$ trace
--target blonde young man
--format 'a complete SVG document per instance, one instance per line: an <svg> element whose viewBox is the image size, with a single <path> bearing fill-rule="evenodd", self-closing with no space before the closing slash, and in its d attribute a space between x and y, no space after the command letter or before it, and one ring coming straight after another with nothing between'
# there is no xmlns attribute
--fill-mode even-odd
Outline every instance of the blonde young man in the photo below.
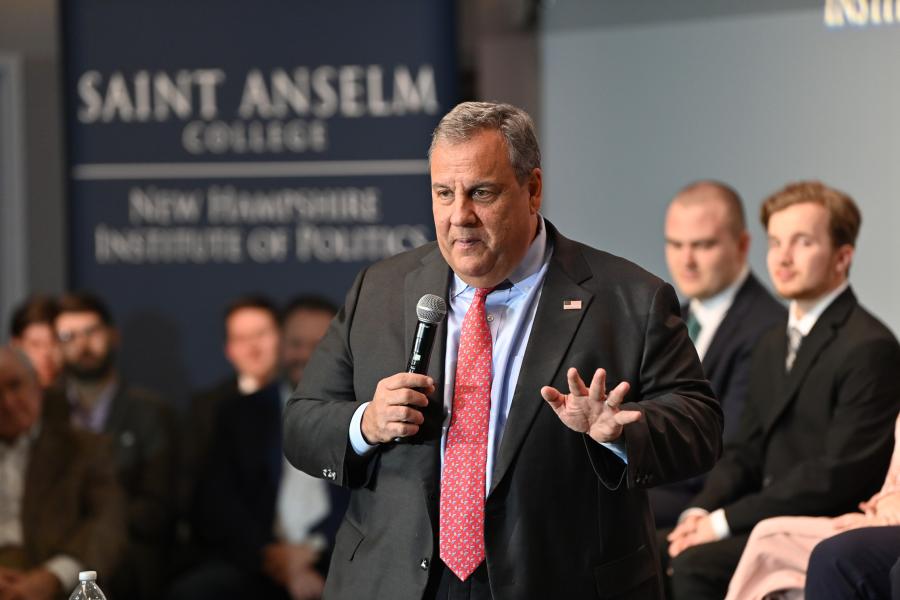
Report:
<svg viewBox="0 0 900 600"><path fill-rule="evenodd" d="M785 515L838 515L852 510L878 489L892 453L892 418L900 408L900 383L896 377L900 348L892 332L860 306L847 280L862 216L852 198L819 182L799 182L787 186L764 201L760 215L768 234L768 269L778 294L790 301L788 322L764 335L752 357L750 393L736 438L709 475L705 485L668 538L674 598L722 598L752 528L762 519Z"/></svg>

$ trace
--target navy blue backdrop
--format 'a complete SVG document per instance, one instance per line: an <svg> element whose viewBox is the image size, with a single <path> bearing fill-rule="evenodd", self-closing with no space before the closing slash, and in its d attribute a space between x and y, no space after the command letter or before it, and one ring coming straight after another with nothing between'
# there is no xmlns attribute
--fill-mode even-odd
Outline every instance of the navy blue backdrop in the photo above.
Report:
<svg viewBox="0 0 900 600"><path fill-rule="evenodd" d="M319 292L340 302L356 272L366 264L433 239L426 154L430 133L439 118L455 103L454 26L451 0L331 1L71 0L62 3L69 175L70 285L99 292L110 304L124 337L120 364L126 376L182 402L188 390L210 384L228 371L223 355L222 311L230 299L249 292L264 293L281 302L301 292Z"/></svg>

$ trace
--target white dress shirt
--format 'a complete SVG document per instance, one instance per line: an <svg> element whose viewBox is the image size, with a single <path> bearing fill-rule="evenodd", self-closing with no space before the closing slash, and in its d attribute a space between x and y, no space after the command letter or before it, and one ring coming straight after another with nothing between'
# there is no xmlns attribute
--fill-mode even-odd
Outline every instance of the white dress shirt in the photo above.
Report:
<svg viewBox="0 0 900 600"><path fill-rule="evenodd" d="M832 291L827 294L817 301L810 310L806 312L802 318L797 318L797 301L792 301L789 306L788 330L794 328L800 331L804 338L808 335L821 315L834 300L849 287L849 280L845 282Z"/></svg>
<svg viewBox="0 0 900 600"><path fill-rule="evenodd" d="M711 297L702 300L695 298L690 300L689 309L701 326L700 332L694 344L699 358L703 360L707 351L718 328L724 319L734 300L738 291L746 280L749 274L749 267L745 264L737 278L728 287Z"/></svg>

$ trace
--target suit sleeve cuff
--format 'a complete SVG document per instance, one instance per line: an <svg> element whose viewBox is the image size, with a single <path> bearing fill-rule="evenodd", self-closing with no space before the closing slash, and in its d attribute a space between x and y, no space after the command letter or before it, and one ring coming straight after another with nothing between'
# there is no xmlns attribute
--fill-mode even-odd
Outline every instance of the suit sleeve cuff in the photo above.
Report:
<svg viewBox="0 0 900 600"><path fill-rule="evenodd" d="M58 579L61 585L61 588L66 594L75 588L78 583L78 575L83 569L83 565L72 557L67 555L57 555L45 562L44 567Z"/></svg>
<svg viewBox="0 0 900 600"><path fill-rule="evenodd" d="M712 512L709 516L711 525L717 540L721 540L730 537L731 533L724 509L720 508Z"/></svg>
<svg viewBox="0 0 900 600"><path fill-rule="evenodd" d="M366 402L358 407L354 413L349 426L349 437L351 446L356 454L360 456L366 456L377 448L377 445L371 445L365 439L362 433L361 426L363 414L370 403Z"/></svg>
<svg viewBox="0 0 900 600"><path fill-rule="evenodd" d="M608 449L620 459L623 463L628 464L627 448L623 437L613 442L607 442L600 444Z"/></svg>
<svg viewBox="0 0 900 600"><path fill-rule="evenodd" d="M677 522L679 524L689 517L694 516L701 516L701 517L709 515L709 511L702 508L696 507L691 507L684 510L679 516Z"/></svg>

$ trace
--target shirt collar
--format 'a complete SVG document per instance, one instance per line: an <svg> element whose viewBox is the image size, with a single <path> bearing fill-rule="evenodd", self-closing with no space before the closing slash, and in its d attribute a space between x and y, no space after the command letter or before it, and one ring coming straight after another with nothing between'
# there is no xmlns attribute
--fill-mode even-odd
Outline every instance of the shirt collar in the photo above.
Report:
<svg viewBox="0 0 900 600"><path fill-rule="evenodd" d="M548 260L552 247L548 240L546 227L542 216L538 213L538 229L537 234L521 262L517 265L507 279L513 287L527 293L534 284L534 277ZM472 287L467 284L454 272L450 293L450 299L454 298Z"/></svg>
<svg viewBox="0 0 900 600"><path fill-rule="evenodd" d="M75 420L81 426L96 432L103 431L113 398L117 392L119 383L117 378L113 377L100 393L94 405L89 412L83 411L79 403L78 390L71 381L67 387L66 394L70 409Z"/></svg>
<svg viewBox="0 0 900 600"><path fill-rule="evenodd" d="M690 311L695 315L702 325L708 319L717 314L723 314L731 305L737 293L746 280L749 275L749 267L746 263L741 270L737 278L727 287L713 296L703 299L694 298L690 300Z"/></svg>
<svg viewBox="0 0 900 600"><path fill-rule="evenodd" d="M260 390L262 386L260 386L258 380L254 377L248 375L238 374L238 388L241 395L250 395Z"/></svg>
<svg viewBox="0 0 900 600"><path fill-rule="evenodd" d="M849 287L849 281L845 281L844 283L818 300L812 309L810 310L801 318L796 318L796 301L790 302L789 312L788 329L793 327L799 330L804 337L808 335L821 315L834 300Z"/></svg>

